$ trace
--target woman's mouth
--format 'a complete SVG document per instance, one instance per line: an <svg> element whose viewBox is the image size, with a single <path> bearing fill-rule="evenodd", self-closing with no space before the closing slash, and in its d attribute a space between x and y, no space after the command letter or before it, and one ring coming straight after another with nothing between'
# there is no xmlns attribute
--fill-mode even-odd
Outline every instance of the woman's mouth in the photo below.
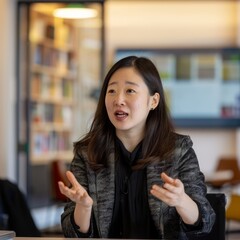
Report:
<svg viewBox="0 0 240 240"><path fill-rule="evenodd" d="M117 119L121 120L125 119L128 115L128 113L121 111L117 111L113 114L115 115Z"/></svg>

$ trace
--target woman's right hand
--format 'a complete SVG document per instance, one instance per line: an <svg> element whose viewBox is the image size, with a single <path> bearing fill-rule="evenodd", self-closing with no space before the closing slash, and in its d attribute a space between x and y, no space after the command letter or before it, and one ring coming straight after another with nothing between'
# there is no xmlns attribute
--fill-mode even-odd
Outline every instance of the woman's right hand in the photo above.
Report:
<svg viewBox="0 0 240 240"><path fill-rule="evenodd" d="M66 174L67 177L72 186L71 188L67 186L62 182L58 182L59 188L61 193L77 204L87 209L87 208L91 208L93 204L93 200L92 199L88 194L86 190L81 186L71 171L67 171Z"/></svg>

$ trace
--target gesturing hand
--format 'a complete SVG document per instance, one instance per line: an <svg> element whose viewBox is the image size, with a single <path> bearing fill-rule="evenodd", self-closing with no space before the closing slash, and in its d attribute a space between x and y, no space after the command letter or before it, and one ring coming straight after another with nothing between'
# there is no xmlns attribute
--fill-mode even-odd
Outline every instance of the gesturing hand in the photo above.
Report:
<svg viewBox="0 0 240 240"><path fill-rule="evenodd" d="M88 195L87 191L79 184L72 172L68 171L67 170L66 175L67 177L72 186L70 189L68 186L64 185L64 183L60 181L58 183L60 191L60 192L73 201L85 208L89 208L92 207L93 203L93 202L92 198Z"/></svg>
<svg viewBox="0 0 240 240"><path fill-rule="evenodd" d="M184 200L186 193L185 195L184 187L183 183L178 179L174 179L170 177L165 173L161 173L161 177L164 182L163 186L155 185L152 186L151 193L153 195L157 198L161 200L170 206L174 206L177 207L177 206L181 206L181 204Z"/></svg>

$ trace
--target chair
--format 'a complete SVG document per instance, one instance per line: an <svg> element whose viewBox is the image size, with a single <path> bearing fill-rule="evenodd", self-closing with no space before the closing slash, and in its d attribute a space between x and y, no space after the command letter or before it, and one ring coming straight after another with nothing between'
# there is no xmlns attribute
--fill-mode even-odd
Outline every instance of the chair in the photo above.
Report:
<svg viewBox="0 0 240 240"><path fill-rule="evenodd" d="M61 181L66 185L69 186L70 184L66 176L67 167L65 162L60 160L55 160L51 162L51 168L52 184L52 188L53 198L54 202L56 202L60 203L65 202L68 200L66 196L61 193L58 186L58 182Z"/></svg>
<svg viewBox="0 0 240 240"><path fill-rule="evenodd" d="M60 219L59 215L61 214L63 208L68 200L68 198L60 192L58 184L59 181L62 181L65 185L70 186L70 182L68 180L66 176L67 167L65 162L61 160L55 159L50 164L51 177L52 193L52 206L54 206L54 215L52 219L52 217L50 218L54 221L50 224L51 226L52 227L42 230L43 234L48 236L51 235L62 235L62 230L60 224ZM47 217L49 221L49 215Z"/></svg>
<svg viewBox="0 0 240 240"><path fill-rule="evenodd" d="M234 230L229 230L228 228L230 221L236 221L240 223L240 195L235 193L232 193L230 197L230 201L226 211L227 228L226 232L229 233L240 232L240 229Z"/></svg>
<svg viewBox="0 0 240 240"><path fill-rule="evenodd" d="M5 216L4 219L1 219L4 230L11 230L15 232L17 237L40 237L41 233L36 226L33 219L25 197L16 184L9 181L10 180L0 179L0 189L1 217Z"/></svg>
<svg viewBox="0 0 240 240"><path fill-rule="evenodd" d="M208 193L206 196L209 202L214 210L216 214L216 217L215 222L210 233L202 236L196 237L195 236L193 240L225 240L225 211L226 201L226 197L224 193Z"/></svg>
<svg viewBox="0 0 240 240"><path fill-rule="evenodd" d="M210 187L219 189L225 186L230 186L232 187L238 185L236 184L240 184L240 170L238 164L237 158L235 157L225 157L220 159L219 160L219 161L216 168L215 173L226 171L228 171L233 174L232 175L229 179L219 179L207 181L207 183Z"/></svg>

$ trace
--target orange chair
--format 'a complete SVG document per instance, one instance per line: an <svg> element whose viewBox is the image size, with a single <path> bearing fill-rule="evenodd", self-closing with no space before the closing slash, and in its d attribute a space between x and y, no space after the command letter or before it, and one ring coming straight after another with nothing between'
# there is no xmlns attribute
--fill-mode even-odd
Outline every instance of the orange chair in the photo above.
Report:
<svg viewBox="0 0 240 240"><path fill-rule="evenodd" d="M240 194L232 193L230 197L230 201L227 207L226 212L227 230L228 233L235 232L240 232L240 229L234 230L229 230L229 227L230 221L239 222L240 224Z"/></svg>
<svg viewBox="0 0 240 240"><path fill-rule="evenodd" d="M235 186L238 184L240 184L240 171L237 159L236 157L227 157L225 158L221 158L218 163L216 168L215 173L222 171L230 171L232 172L232 176L228 179L220 179L207 181L207 184L213 188L215 188L219 189L225 186Z"/></svg>

